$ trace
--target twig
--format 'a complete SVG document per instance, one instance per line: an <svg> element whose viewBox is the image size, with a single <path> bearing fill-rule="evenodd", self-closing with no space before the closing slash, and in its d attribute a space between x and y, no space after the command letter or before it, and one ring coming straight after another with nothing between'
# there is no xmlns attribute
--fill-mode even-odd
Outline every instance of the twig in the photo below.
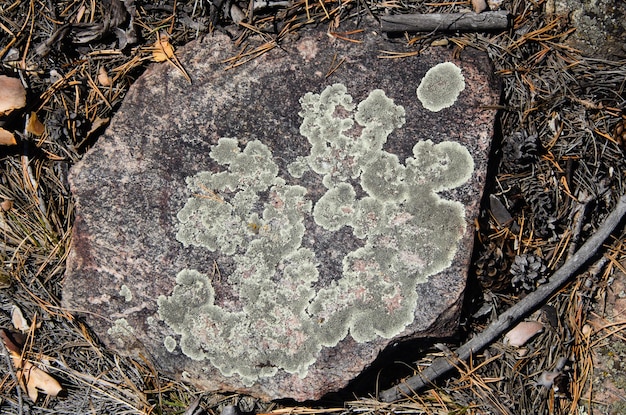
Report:
<svg viewBox="0 0 626 415"><path fill-rule="evenodd" d="M10 356L10 352L8 348L6 348L6 352L7 367L10 375L15 384L17 400L18 415L23 415L23 400L20 387L20 384L13 366L13 363Z"/></svg>
<svg viewBox="0 0 626 415"><path fill-rule="evenodd" d="M549 283L543 285L510 308L486 329L482 332L457 349L455 353L456 357L461 360L466 360L474 353L478 352L492 342L512 325L535 309L561 287L600 247L604 241L618 225L626 213L626 195L622 195L612 212L597 230L574 255L569 258L564 265L553 274ZM390 402L411 394L423 388L441 376L454 368L450 360L445 357L435 359L431 365L419 374L411 377L394 387L381 392L379 397L381 401Z"/></svg>
<svg viewBox="0 0 626 415"><path fill-rule="evenodd" d="M568 248L568 253L567 258L571 257L575 252L582 229L583 228L586 208L593 199L591 195L583 189L580 194L578 198L579 202L573 210L571 214L573 224L574 225L570 227L573 229L570 245Z"/></svg>
<svg viewBox="0 0 626 415"><path fill-rule="evenodd" d="M442 13L420 14L403 14L384 16L380 16L382 32L406 32L455 31L486 31L505 30L510 27L510 17L507 11L493 11L495 12L472 13Z"/></svg>

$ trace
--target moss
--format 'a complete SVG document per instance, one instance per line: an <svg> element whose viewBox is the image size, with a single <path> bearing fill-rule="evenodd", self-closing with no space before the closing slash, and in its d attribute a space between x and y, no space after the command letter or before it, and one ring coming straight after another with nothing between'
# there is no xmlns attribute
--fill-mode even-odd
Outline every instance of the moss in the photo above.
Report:
<svg viewBox="0 0 626 415"><path fill-rule="evenodd" d="M460 68L451 62L446 62L437 65L428 70L417 89L417 94L418 98L424 107L430 111L437 112L445 108L451 107L456 101L460 93L465 87L465 83L463 75Z"/></svg>
<svg viewBox="0 0 626 415"><path fill-rule="evenodd" d="M257 141L249 142L242 152L236 139L221 138L209 154L222 170L201 172L186 179L190 197L178 214L177 239L186 246L191 245L232 257L233 270L227 279L242 305L238 312L217 306L211 279L201 271L186 269L178 273L172 294L158 298L159 316L180 338L178 344L182 352L192 359L209 362L226 376L238 376L244 384L251 384L264 377L274 376L279 370L305 376L323 347L332 347L349 335L357 342L368 342L380 337L391 338L402 332L413 320L418 300L415 285L449 266L465 228L464 209L459 203L441 199L436 192L459 186L470 177L474 165L468 151L457 143L418 142L403 165L395 155L382 150L389 135L404 124L405 110L379 90L373 91L356 106L344 85L334 84L320 94L306 93L301 100L303 121L300 130L310 143L310 155L295 160L286 169L292 177L300 177L308 170L321 176L326 191L314 204L303 187L289 184L287 178L280 177L268 147ZM316 288L319 276L316 253L303 245L308 218L328 233L348 227L364 244L343 257L341 278L322 288ZM177 340L163 339L168 350L173 351ZM365 193L357 196L357 184Z"/></svg>

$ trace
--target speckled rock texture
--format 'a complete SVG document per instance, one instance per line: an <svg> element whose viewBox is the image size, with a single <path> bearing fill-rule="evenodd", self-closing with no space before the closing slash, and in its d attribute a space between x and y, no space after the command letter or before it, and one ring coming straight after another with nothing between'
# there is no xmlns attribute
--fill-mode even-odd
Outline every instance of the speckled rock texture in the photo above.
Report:
<svg viewBox="0 0 626 415"><path fill-rule="evenodd" d="M450 49L433 49L405 59L380 59L381 51L403 51L403 47L366 30L359 44L331 39L324 31L304 31L299 38L243 65L227 70L224 61L239 52L226 36L213 35L179 49L178 56L192 80L192 85L171 64L154 65L136 81L103 137L72 170L70 179L76 202L76 218L63 293L64 306L85 318L102 340L119 353L148 356L159 370L208 390L231 390L271 399L312 400L342 388L369 366L386 346L403 340L451 335L457 327L473 240L473 218L477 215L484 182L499 90L486 55L468 48L456 56ZM445 72L433 71L417 97L417 89L428 70L446 61Z"/></svg>
<svg viewBox="0 0 626 415"><path fill-rule="evenodd" d="M547 0L546 5L546 11L553 19L558 19L562 22L568 22L570 27L576 29L566 38L566 43L578 50L584 55L598 59L622 59L626 57L626 40L624 36L626 29L626 3L622 1L604 0ZM517 30L528 30L522 27Z"/></svg>

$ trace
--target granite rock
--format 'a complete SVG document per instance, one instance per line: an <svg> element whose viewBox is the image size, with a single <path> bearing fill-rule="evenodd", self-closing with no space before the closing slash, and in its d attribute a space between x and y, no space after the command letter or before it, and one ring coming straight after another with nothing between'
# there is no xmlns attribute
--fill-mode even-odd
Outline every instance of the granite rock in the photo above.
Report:
<svg viewBox="0 0 626 415"><path fill-rule="evenodd" d="M365 32L359 44L331 39L324 31L303 31L299 38L247 63L227 70L224 61L239 52L227 37L217 34L189 44L177 53L192 82L169 64L152 65L134 84L104 135L72 170L70 179L76 202L76 216L63 291L64 306L83 317L107 345L123 354L149 356L158 369L207 390L231 390L266 398L315 399L342 388L366 368L386 346L403 340L452 334L457 326L473 241L473 218L477 215L484 182L499 90L486 55L468 48L456 56L451 50L434 49L403 59L380 59L381 51L402 51L402 46L384 40L373 31ZM418 96L417 89L429 69L446 62L443 72L431 71Z"/></svg>

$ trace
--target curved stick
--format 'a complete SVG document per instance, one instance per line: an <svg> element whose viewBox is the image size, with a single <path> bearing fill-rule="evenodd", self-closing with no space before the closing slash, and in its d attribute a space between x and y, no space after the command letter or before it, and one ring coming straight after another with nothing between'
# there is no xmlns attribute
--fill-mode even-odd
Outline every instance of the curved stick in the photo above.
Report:
<svg viewBox="0 0 626 415"><path fill-rule="evenodd" d="M595 234L590 237L579 250L566 261L564 265L555 272L548 283L541 286L502 314L482 332L458 348L453 354L460 360L466 360L474 353L478 352L491 343L515 323L535 309L555 292L585 263L590 259L621 221L626 212L626 195L622 195L616 206L598 229ZM379 399L384 402L390 402L412 394L428 385L454 367L448 357L441 357L434 360L431 365L420 373L406 379L401 384L380 392Z"/></svg>

